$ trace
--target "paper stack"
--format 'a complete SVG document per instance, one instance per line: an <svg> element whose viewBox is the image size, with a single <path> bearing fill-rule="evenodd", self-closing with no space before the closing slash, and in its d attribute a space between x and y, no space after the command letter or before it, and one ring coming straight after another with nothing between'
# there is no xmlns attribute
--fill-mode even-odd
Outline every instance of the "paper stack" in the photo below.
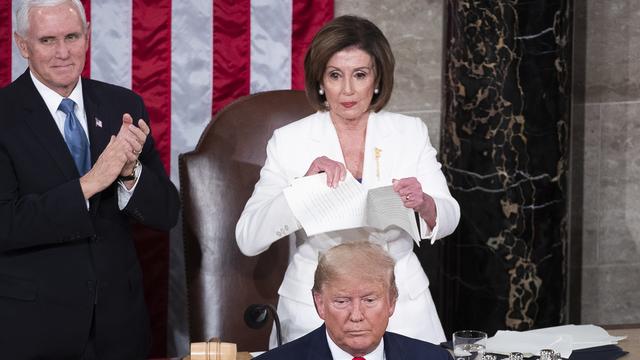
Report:
<svg viewBox="0 0 640 360"><path fill-rule="evenodd" d="M627 337L619 337L611 336L603 328L593 325L565 325L559 326L520 332L516 331L499 331L492 337L487 340L487 352L507 355L511 352L521 352L528 356L534 355L538 356L541 349L552 349L556 352L560 352L563 358L568 359L573 351L607 345L616 345L618 341L622 340Z"/></svg>
<svg viewBox="0 0 640 360"><path fill-rule="evenodd" d="M368 189L357 181L351 174L347 173L345 180L340 182L336 188L331 188L326 185L326 174L322 173L315 175L298 178L292 181L291 186L284 189L285 198L295 217L300 223L308 236L338 230L369 227L381 230L394 226L404 230L420 245L420 234L413 210L405 207L400 197L393 189L391 185L372 189Z"/></svg>

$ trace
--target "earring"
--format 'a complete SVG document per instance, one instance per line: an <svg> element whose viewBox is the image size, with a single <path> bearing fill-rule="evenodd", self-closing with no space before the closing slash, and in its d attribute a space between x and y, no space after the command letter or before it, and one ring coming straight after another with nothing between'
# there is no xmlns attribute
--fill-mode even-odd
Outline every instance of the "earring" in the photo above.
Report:
<svg viewBox="0 0 640 360"><path fill-rule="evenodd" d="M377 88L374 89L374 94L377 94L375 95L379 94L379 89Z"/></svg>
<svg viewBox="0 0 640 360"><path fill-rule="evenodd" d="M319 88L318 92L320 96L324 95L324 90L321 88Z"/></svg>

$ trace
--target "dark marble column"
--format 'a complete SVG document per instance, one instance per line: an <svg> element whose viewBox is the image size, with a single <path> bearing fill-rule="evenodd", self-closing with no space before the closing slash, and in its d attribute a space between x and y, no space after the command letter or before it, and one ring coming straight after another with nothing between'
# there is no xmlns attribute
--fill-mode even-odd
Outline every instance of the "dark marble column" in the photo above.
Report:
<svg viewBox="0 0 640 360"><path fill-rule="evenodd" d="M506 0L447 0L444 82L445 100L441 160L454 197L460 202L462 216L459 228L441 245L444 258L439 297L439 306L447 332L465 328L483 329L492 334L499 329L523 330L560 324L566 317L568 218L568 171L570 102L571 0L510 1Z"/></svg>

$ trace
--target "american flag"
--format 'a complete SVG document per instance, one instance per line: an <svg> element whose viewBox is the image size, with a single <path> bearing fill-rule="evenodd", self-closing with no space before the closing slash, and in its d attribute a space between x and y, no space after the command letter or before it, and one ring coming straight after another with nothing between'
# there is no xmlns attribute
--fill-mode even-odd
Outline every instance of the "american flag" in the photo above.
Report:
<svg viewBox="0 0 640 360"><path fill-rule="evenodd" d="M332 0L83 0L91 28L91 45L83 75L129 88L143 96L151 119L153 135L164 163L174 182L178 181L178 154L194 149L202 131L215 112L238 97L261 91L280 89L304 89L303 57L311 38L323 24L333 18L334 4ZM167 343L186 341L186 336L176 324L184 320L180 311L183 288L182 243L177 232L170 237L166 234L141 232L137 244L145 275L147 301L149 305L154 339L152 356L165 356ZM28 67L13 43L14 9L21 0L0 0L0 87L7 85Z"/></svg>

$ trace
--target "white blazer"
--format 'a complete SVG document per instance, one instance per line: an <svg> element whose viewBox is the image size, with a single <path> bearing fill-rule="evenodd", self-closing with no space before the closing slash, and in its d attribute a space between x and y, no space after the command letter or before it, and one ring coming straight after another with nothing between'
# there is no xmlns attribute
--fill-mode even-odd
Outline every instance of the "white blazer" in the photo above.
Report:
<svg viewBox="0 0 640 360"><path fill-rule="evenodd" d="M289 185L293 179L304 176L313 160L321 156L345 163L337 135L328 112L318 112L276 130L267 145L267 158L253 193L246 205L236 227L236 240L241 251L250 257L267 250L270 244L287 235L297 248L290 263L279 291L280 299L284 297L313 307L313 300L310 291L319 253L342 242L368 240L382 245L396 261L396 280L400 296L394 319L400 311L401 300L407 295L414 300L427 291L429 282L413 250L413 240L405 231L391 228L384 232L369 228L337 231L307 237L292 213L283 194L283 189ZM416 177L421 184L424 191L434 199L437 211L436 226L431 230L421 218L420 228L422 237L433 241L452 233L456 227L460 216L458 203L450 194L434 149L430 143L426 125L418 118L383 111L378 113L370 112L366 134L362 184L369 188L391 185L393 179ZM282 313L279 305L278 311L281 318L288 315ZM407 315L420 319L420 314ZM376 148L380 155L376 160Z"/></svg>

